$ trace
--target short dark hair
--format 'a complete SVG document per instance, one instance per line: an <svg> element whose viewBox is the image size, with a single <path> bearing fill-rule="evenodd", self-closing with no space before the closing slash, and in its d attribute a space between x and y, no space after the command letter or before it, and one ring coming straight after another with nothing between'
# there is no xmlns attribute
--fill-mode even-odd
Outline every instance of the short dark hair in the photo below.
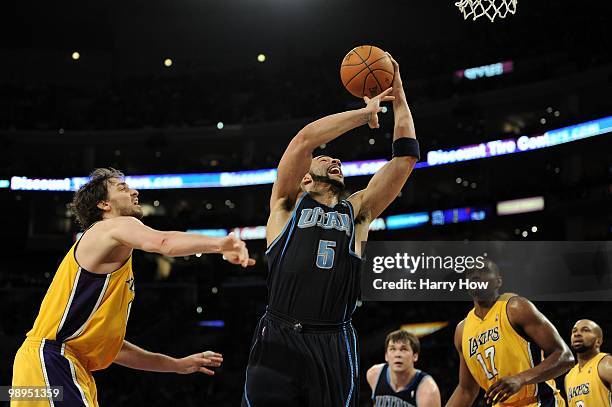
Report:
<svg viewBox="0 0 612 407"><path fill-rule="evenodd" d="M84 230L96 222L102 220L103 214L102 210L96 206L101 201L108 199L108 181L112 178L118 178L122 179L125 175L120 171L110 167L108 168L96 168L90 175L90 180L85 184L81 186L74 196L71 204L71 208L78 222Z"/></svg>
<svg viewBox="0 0 612 407"><path fill-rule="evenodd" d="M390 342L401 342L409 344L414 354L420 354L420 342L418 338L413 334L404 330L397 330L388 334L386 338L385 345L385 353L387 349Z"/></svg>

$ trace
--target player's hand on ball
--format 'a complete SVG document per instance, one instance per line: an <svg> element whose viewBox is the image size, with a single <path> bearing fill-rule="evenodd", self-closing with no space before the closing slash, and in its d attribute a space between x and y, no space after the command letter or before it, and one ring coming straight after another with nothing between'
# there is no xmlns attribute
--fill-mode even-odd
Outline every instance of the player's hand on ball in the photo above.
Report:
<svg viewBox="0 0 612 407"><path fill-rule="evenodd" d="M377 97L371 98L364 96L364 100L366 104L365 110L368 115L368 124L370 128L379 128L379 122L377 114L382 111L381 102L392 101L396 98L390 94L394 89L391 87L381 93Z"/></svg>
<svg viewBox="0 0 612 407"><path fill-rule="evenodd" d="M525 384L522 378L518 375L501 378L490 386L485 395L486 400L488 404L494 404L502 402L506 400L511 396L519 391Z"/></svg>
<svg viewBox="0 0 612 407"><path fill-rule="evenodd" d="M398 62L390 55L392 54L387 53L388 56L392 63L394 70L394 76L393 80L392 87L394 90L393 94L395 94L403 89L403 86L400 73L399 66Z"/></svg>
<svg viewBox="0 0 612 407"><path fill-rule="evenodd" d="M189 374L199 372L209 375L215 375L214 371L207 368L208 367L219 367L223 361L223 356L217 352L207 351L194 354L177 360L176 367L176 373L183 374Z"/></svg>
<svg viewBox="0 0 612 407"><path fill-rule="evenodd" d="M223 259L233 264L240 265L243 267L251 266L255 264L255 260L250 258L248 251L244 242L232 233L229 234L229 235L222 239L220 252L222 253Z"/></svg>

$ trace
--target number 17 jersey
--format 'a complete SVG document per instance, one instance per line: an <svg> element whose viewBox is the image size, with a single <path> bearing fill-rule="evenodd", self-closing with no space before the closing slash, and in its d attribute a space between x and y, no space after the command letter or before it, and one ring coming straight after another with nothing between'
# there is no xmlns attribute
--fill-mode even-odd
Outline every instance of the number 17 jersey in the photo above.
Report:
<svg viewBox="0 0 612 407"><path fill-rule="evenodd" d="M354 250L355 223L352 204L344 199L332 208L320 203L306 192L298 200L288 223L266 252L269 272L267 280L268 290L268 305L270 309L305 323L340 323L349 320L355 308L359 293L359 275L361 260Z"/></svg>
<svg viewBox="0 0 612 407"><path fill-rule="evenodd" d="M544 358L543 352L535 343L527 341L515 331L510 322L506 310L508 301L516 294L502 294L483 319L479 318L472 309L466 318L464 324L462 340L462 352L470 373L482 389L486 390L494 383L502 378L515 375L532 368L542 362ZM554 380L540 383L525 385L515 394L502 403L495 404L495 406L561 406L565 405L556 388Z"/></svg>

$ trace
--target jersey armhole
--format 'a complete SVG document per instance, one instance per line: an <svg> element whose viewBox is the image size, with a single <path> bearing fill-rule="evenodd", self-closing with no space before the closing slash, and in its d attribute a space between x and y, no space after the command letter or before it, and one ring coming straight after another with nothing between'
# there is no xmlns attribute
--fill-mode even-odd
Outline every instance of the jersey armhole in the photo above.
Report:
<svg viewBox="0 0 612 407"><path fill-rule="evenodd" d="M611 384L606 385L606 384L603 380L599 374L598 367L599 369L599 364L607 357L611 356L611 355L606 353L598 362L596 368L597 366L597 376L600 382L608 391L609 395L612 394L609 387L607 387Z"/></svg>
<svg viewBox="0 0 612 407"><path fill-rule="evenodd" d="M533 341L530 337L529 340L519 333L516 329L512 324L509 317L507 308L510 301L512 299L520 296L517 294L513 294L508 298L506 299L506 303L504 307L504 311L506 320L507 321L509 326L516 335L525 341L529 344L533 343Z"/></svg>
<svg viewBox="0 0 612 407"><path fill-rule="evenodd" d="M349 254L355 257L360 260L362 260L361 256L354 251L355 243L355 231L356 225L355 227L354 211L353 207L350 201L348 200L344 200L346 203L349 210L350 215L351 229L351 236L349 242Z"/></svg>
<svg viewBox="0 0 612 407"><path fill-rule="evenodd" d="M375 398L377 388L378 389L383 371L385 371L385 368L386 364L383 364L379 373L376 380L375 385L372 391L372 400L376 399Z"/></svg>
<svg viewBox="0 0 612 407"><path fill-rule="evenodd" d="M97 277L106 278L106 276L111 275L121 270L131 261L133 249L127 259L116 269L110 272L106 273L96 273L92 272L81 266L77 258L76 252L79 244L82 239L86 233L88 231L96 224L100 221L96 221L91 225L84 231L83 231L81 235L73 246L72 251L72 257L79 269L87 274Z"/></svg>
<svg viewBox="0 0 612 407"><path fill-rule="evenodd" d="M302 201L307 194L305 191L298 199L291 213L291 215L285 224L283 228L279 234L266 249L265 253L267 256L272 249L284 235L287 230L289 225L295 221L296 214L299 207Z"/></svg>
<svg viewBox="0 0 612 407"><path fill-rule="evenodd" d="M433 381L433 377L430 375L424 372L419 370L419 374L421 374L422 375L420 379L418 384L415 389L415 399L419 389L426 379L431 378ZM435 384L435 379L434 382Z"/></svg>

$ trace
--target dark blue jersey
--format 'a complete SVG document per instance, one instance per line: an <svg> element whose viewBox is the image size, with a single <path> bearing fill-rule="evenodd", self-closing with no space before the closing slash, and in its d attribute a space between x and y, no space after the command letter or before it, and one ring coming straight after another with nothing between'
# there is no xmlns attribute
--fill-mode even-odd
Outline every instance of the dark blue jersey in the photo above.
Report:
<svg viewBox="0 0 612 407"><path fill-rule="evenodd" d="M390 373L388 368L388 364L385 363L382 369L372 396L374 403L374 407L417 407L416 394L418 387L424 378L428 376L428 374L417 369L415 376L408 385L396 392L393 389L390 384Z"/></svg>
<svg viewBox="0 0 612 407"><path fill-rule="evenodd" d="M267 250L269 274L267 279L269 308L303 322L310 323L340 323L350 318L355 308L359 293L359 272L362 261L354 251L355 225L352 205L345 199L332 208L318 202L306 192L297 201L291 217L284 229Z"/></svg>

